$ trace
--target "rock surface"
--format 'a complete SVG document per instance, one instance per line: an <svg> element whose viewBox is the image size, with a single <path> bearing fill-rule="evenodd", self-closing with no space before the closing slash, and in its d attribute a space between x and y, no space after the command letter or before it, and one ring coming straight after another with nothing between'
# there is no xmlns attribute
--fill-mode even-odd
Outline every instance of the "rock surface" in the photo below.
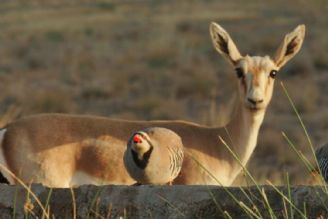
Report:
<svg viewBox="0 0 328 219"><path fill-rule="evenodd" d="M14 213L17 218L23 218L26 213L40 217L44 214L47 219L47 214L52 218L74 218L74 217L81 218L116 218L120 216L130 218L224 218L229 214L233 218L248 218L251 213L240 206L245 205L253 212L257 213L255 209L257 208L263 218L269 218L270 212L267 206L271 205L272 213L278 218L283 218L286 213L290 216L291 213L297 218L301 217L299 211L303 212L306 207L306 216L309 218L316 218L322 215L324 219L328 217L328 198L327 194L322 187L308 187L304 186L292 187L290 190L290 195L293 203L293 207L285 200L285 205L281 195L273 187L267 186L261 186L259 191L257 187L241 188L232 187L228 188L213 186L112 186L112 185L100 187L88 185L72 189L51 189L38 185L32 185L31 189L38 198L42 204L43 208L47 209L45 214L34 198L22 186L11 186L0 183L0 218L13 218ZM280 191L288 196L288 191L286 187L277 187ZM266 198L262 198L264 193Z"/></svg>

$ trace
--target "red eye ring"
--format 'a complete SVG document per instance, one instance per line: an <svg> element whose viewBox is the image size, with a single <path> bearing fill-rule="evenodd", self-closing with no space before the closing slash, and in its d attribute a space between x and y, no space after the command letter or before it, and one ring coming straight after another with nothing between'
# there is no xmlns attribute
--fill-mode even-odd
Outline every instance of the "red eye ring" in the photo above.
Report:
<svg viewBox="0 0 328 219"><path fill-rule="evenodd" d="M139 134L135 134L133 137L133 139L132 139L134 143L141 143L142 142L142 138Z"/></svg>

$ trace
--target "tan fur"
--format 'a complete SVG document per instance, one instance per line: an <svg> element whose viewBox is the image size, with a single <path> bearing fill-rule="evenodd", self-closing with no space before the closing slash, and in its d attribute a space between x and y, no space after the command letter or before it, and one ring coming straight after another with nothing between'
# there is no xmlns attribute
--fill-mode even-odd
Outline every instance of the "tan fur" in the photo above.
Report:
<svg viewBox="0 0 328 219"><path fill-rule="evenodd" d="M305 28L298 28L287 36L297 36L299 40L291 41L296 49L290 50L285 58L283 48L288 48L289 37L283 43L277 59L273 60L268 57L259 57L241 56L237 48L227 32L217 24L211 23L210 31L214 45L217 51L230 61L234 67L240 67L244 69L245 75L243 79L239 79L238 88L239 98L236 99L238 107L235 115L225 128L221 127L212 128L184 121L134 121L116 120L99 117L80 116L53 114L46 114L28 117L9 124L5 133L2 143L2 151L10 170L23 180L27 182L33 181L56 187L68 187L73 180L76 186L83 183L93 183L98 184L103 183L130 184L134 182L125 169L123 162L123 154L126 147L126 143L133 132L154 126L171 129L181 137L185 150L185 156L181 173L174 182L174 184L220 184L229 187L241 169L240 165L226 149L219 140L219 135L226 141L240 158L243 165L247 163L256 145L259 128L262 123L266 109L272 96L274 81L269 75L271 70L277 70L299 51L304 35L300 30ZM249 98L254 101L262 101L255 105L249 102ZM75 177L78 173L84 177ZM79 183L78 178L84 178Z"/></svg>

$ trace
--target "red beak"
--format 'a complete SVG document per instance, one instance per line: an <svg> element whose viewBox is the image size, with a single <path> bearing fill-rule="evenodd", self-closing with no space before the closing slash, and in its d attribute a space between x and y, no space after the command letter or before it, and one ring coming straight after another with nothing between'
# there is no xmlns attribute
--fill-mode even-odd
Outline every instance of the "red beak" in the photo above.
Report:
<svg viewBox="0 0 328 219"><path fill-rule="evenodd" d="M142 138L139 134L135 134L137 135L134 135L133 140L134 143L141 143L142 142Z"/></svg>

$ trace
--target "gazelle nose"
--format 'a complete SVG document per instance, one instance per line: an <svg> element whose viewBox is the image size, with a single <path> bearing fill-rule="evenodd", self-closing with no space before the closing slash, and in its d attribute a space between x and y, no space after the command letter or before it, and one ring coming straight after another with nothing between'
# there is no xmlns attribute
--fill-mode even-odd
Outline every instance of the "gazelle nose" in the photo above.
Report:
<svg viewBox="0 0 328 219"><path fill-rule="evenodd" d="M257 100L253 100L255 99L248 98L247 100L254 105L259 104L263 102L263 99Z"/></svg>

